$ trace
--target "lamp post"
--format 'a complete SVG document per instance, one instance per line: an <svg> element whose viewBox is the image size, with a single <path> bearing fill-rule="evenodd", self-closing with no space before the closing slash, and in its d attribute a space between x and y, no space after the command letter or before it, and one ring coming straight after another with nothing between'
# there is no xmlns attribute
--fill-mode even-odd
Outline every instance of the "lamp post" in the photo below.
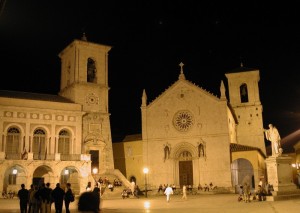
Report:
<svg viewBox="0 0 300 213"><path fill-rule="evenodd" d="M145 196L147 199L147 175L149 171L149 169L148 168L144 168L143 171L145 175Z"/></svg>

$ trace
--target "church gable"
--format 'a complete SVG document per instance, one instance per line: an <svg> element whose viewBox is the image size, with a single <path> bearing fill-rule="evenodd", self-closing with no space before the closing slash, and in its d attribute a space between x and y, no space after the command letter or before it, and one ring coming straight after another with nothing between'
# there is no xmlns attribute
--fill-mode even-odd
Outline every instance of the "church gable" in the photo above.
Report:
<svg viewBox="0 0 300 213"><path fill-rule="evenodd" d="M158 131L154 130L155 137L160 137L166 134L179 134L187 132L194 134L199 134L199 132L207 134L211 131L213 126L214 132L219 129L219 131L227 125L227 107L226 103L210 93L195 85L185 80L179 80L167 90L147 107L147 120L149 125L160 129L161 136L157 135Z"/></svg>

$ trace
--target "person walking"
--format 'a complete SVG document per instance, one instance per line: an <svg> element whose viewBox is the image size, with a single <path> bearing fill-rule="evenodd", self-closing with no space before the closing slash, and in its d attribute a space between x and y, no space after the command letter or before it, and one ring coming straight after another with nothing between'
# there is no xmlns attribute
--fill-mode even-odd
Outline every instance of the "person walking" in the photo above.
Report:
<svg viewBox="0 0 300 213"><path fill-rule="evenodd" d="M30 189L28 191L28 199L29 203L28 201L29 206L28 209L28 213L31 213L32 205L31 198L30 200L30 195L34 190L34 186L35 185L31 184Z"/></svg>
<svg viewBox="0 0 300 213"><path fill-rule="evenodd" d="M246 181L243 186L243 190L244 202L248 203L249 201L250 203L250 192L251 194L250 189L250 183L249 185Z"/></svg>
<svg viewBox="0 0 300 213"><path fill-rule="evenodd" d="M167 202L171 201L170 200L170 195L173 194L173 190L171 186L168 185L166 189L165 190L164 194L166 195Z"/></svg>
<svg viewBox="0 0 300 213"><path fill-rule="evenodd" d="M35 195L41 203L41 211L44 213L51 213L51 189L49 188L50 184L51 183L47 183L47 185L44 183L42 183L40 188L39 189L36 193Z"/></svg>
<svg viewBox="0 0 300 213"><path fill-rule="evenodd" d="M60 183L57 183L55 188L53 190L51 194L52 197L54 201L55 205L55 213L62 213L63 202L65 194L64 190L60 187Z"/></svg>
<svg viewBox="0 0 300 213"><path fill-rule="evenodd" d="M29 195L29 191L25 188L25 184L21 184L21 189L19 190L17 195L18 195L20 202L20 212L23 213L27 213L27 207L28 203L29 199L28 201L29 196L27 195Z"/></svg>
<svg viewBox="0 0 300 213"><path fill-rule="evenodd" d="M30 213L38 213L39 211L38 203L38 199L36 198L35 194L38 190L38 186L34 185L33 184L33 189L34 190L30 191L29 198L29 203L31 204L31 208L29 212Z"/></svg>
<svg viewBox="0 0 300 213"><path fill-rule="evenodd" d="M65 205L66 213L70 213L69 206L70 202L73 202L74 201L74 197L72 196L74 196L71 188L71 184L69 183L66 184L67 190L65 194L64 201L65 199Z"/></svg>
<svg viewBox="0 0 300 213"><path fill-rule="evenodd" d="M46 183L46 190L47 196L46 211L47 213L51 213L51 208L52 202L53 200L51 195L52 193L52 188L50 188L50 183L48 183L50 182Z"/></svg>
<svg viewBox="0 0 300 213"><path fill-rule="evenodd" d="M186 201L187 198L186 185L183 185L182 192L183 194L182 199L185 199Z"/></svg>

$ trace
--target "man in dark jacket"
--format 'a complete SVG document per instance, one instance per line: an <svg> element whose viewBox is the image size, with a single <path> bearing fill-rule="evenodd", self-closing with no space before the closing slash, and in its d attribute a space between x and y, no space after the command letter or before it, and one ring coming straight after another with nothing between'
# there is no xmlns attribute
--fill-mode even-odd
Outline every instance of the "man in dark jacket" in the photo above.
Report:
<svg viewBox="0 0 300 213"><path fill-rule="evenodd" d="M35 196L41 203L41 211L45 213L51 213L50 206L48 207L49 204L51 204L51 192L50 188L46 187L46 185L47 184L43 183L42 184L36 193Z"/></svg>
<svg viewBox="0 0 300 213"><path fill-rule="evenodd" d="M62 213L63 202L65 194L64 190L60 187L60 183L57 183L55 188L52 191L51 195L53 200L54 200L55 206L55 213Z"/></svg>
<svg viewBox="0 0 300 213"><path fill-rule="evenodd" d="M25 185L23 184L21 184L21 188L18 192L18 196L20 201L20 212L23 213L27 213L28 197L29 192L26 188L25 190Z"/></svg>
<svg viewBox="0 0 300 213"><path fill-rule="evenodd" d="M65 196L65 203L66 213L70 213L69 206L70 202L71 202L75 201L73 199L74 197L72 196L74 196L71 188L71 184L69 183L67 183L66 186L67 186L67 190Z"/></svg>

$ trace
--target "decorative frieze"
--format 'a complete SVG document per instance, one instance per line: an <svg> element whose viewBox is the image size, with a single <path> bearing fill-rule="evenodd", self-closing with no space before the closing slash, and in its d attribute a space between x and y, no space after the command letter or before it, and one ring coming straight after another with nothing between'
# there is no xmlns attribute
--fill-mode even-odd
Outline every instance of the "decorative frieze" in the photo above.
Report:
<svg viewBox="0 0 300 213"><path fill-rule="evenodd" d="M44 114L43 118L44 116L44 120L51 120L52 116L49 114Z"/></svg>
<svg viewBox="0 0 300 213"><path fill-rule="evenodd" d="M56 118L56 120L61 121L63 121L64 116L62 115L57 115Z"/></svg>
<svg viewBox="0 0 300 213"><path fill-rule="evenodd" d="M35 113L31 113L30 116L31 119L39 119L39 114Z"/></svg>
<svg viewBox="0 0 300 213"><path fill-rule="evenodd" d="M70 116L69 115L68 120L74 122L72 121L76 121L76 118L74 116Z"/></svg>
<svg viewBox="0 0 300 213"><path fill-rule="evenodd" d="M18 118L25 118L26 116L26 114L22 112L18 112L17 115Z"/></svg>
<svg viewBox="0 0 300 213"><path fill-rule="evenodd" d="M4 117L13 117L13 112L7 111L4 113Z"/></svg>

